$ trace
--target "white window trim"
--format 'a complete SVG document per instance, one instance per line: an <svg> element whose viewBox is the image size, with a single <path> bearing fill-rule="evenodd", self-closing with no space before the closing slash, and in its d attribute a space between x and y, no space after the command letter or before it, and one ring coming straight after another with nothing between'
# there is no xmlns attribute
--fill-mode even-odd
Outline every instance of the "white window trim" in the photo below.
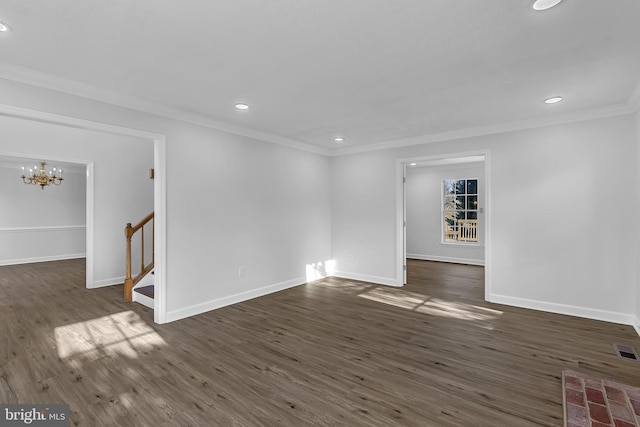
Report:
<svg viewBox="0 0 640 427"><path fill-rule="evenodd" d="M444 222L444 182L452 180L476 180L477 182L476 194L478 198L478 207L477 211L478 215L478 227L480 227L480 217L481 209L479 185L480 181L478 178L468 177L470 178L464 178L442 179L440 189L440 224L441 228L440 239L440 244L444 246L476 247L481 246L480 237L480 233L478 233L478 241L474 242L450 241L446 241L444 235L445 235Z"/></svg>

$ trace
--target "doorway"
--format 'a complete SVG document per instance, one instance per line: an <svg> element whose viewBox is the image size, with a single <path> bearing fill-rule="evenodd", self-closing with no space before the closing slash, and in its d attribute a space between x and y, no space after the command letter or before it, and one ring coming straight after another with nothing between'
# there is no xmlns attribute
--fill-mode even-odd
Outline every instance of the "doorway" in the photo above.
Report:
<svg viewBox="0 0 640 427"><path fill-rule="evenodd" d="M55 160L65 160L85 164L87 176L86 241L87 287L94 287L104 285L96 282L96 256L102 257L95 251L105 249L100 246L94 248L94 235L103 228L95 225L95 216L104 211L104 204L96 205L94 186L95 186L94 171L95 163L91 156L80 154L74 159L55 158L51 146L47 144L56 138L67 143L61 135L71 131L90 133L95 138L87 138L90 143L100 145L91 139L101 140L101 146L110 148L109 141L119 138L123 141L145 141L151 143L148 162L141 172L147 176L149 167L155 170L155 177L151 184L152 194L151 208L155 213L155 236L154 243L156 266L155 272L156 286L156 297L154 303L154 322L164 323L166 308L166 272L166 245L165 241L166 223L166 186L165 179L166 157L166 139L163 135L70 117L5 105L0 105L0 118L10 124L12 120L25 121L28 125L14 126L12 138L7 137L8 145L2 147L1 156L32 158L36 155ZM48 138L21 138L24 132L28 132L33 128L45 126L52 132ZM113 245L124 248L123 233L117 237L122 239ZM115 177L122 171L117 167L109 169ZM123 186L117 184L111 186L115 191ZM13 144L12 140L22 141L23 145ZM122 221L122 230L127 221ZM78 160L78 158L91 159L93 160Z"/></svg>
<svg viewBox="0 0 640 427"><path fill-rule="evenodd" d="M485 150L476 152L455 153L433 156L426 156L401 159L397 161L397 195L396 213L397 219L397 259L398 265L397 278L399 286L407 283L406 267L408 258L485 266L485 299L489 299L491 292L490 272L491 268L490 247L491 243L490 226L490 194L489 151ZM453 185L450 198L453 202L453 215L445 206L445 184Z"/></svg>

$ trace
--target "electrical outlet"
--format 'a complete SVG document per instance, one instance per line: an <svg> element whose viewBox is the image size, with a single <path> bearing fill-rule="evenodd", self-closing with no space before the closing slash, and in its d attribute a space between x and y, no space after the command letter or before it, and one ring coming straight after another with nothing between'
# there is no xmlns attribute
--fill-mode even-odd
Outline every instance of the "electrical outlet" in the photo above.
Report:
<svg viewBox="0 0 640 427"><path fill-rule="evenodd" d="M245 277L246 275L246 267L242 266L241 265L238 269L238 276L241 277Z"/></svg>

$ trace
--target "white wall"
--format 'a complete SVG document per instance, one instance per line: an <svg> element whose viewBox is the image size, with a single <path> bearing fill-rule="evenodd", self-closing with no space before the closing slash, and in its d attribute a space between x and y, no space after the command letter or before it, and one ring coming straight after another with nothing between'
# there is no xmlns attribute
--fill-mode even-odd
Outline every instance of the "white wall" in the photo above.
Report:
<svg viewBox="0 0 640 427"><path fill-rule="evenodd" d="M84 257L86 249L85 227L86 223L86 179L83 171L65 169L63 185L58 186L52 185L43 189L37 185L25 185L20 178L19 165L10 158L2 158L0 166L0 265L4 265ZM33 167L34 162L24 164L26 168Z"/></svg>
<svg viewBox="0 0 640 427"><path fill-rule="evenodd" d="M334 159L332 170L332 244L338 274L354 277L365 276L383 283L397 283L396 248L396 198L395 175L396 160L421 156L468 152L488 149L491 199L487 210L491 209L491 233L486 261L491 264L491 296L493 301L626 323L630 323L636 306L632 297L636 286L634 233L616 232L620 227L619 213L624 217L634 216L633 207L620 200L619 189L634 181L636 167L635 148L636 140L633 116L615 117L424 145L342 156Z"/></svg>
<svg viewBox="0 0 640 427"><path fill-rule="evenodd" d="M414 168L408 167L406 175L406 217L407 221L406 240L407 258L484 265L484 215L481 211L478 215L479 227L478 244L455 244L442 242L442 183L444 179L478 179L478 207L485 208L484 181L485 172L483 163L475 163L450 166L434 166Z"/></svg>
<svg viewBox="0 0 640 427"><path fill-rule="evenodd" d="M6 104L161 134L166 136L166 301L166 309L156 319L160 321L170 321L305 282L308 264L330 260L330 203L328 177L330 159L323 156L240 136L185 122L138 112L70 95L0 79L0 91ZM114 146L104 156L115 156L119 149ZM246 268L246 276L240 278L237 269L242 266Z"/></svg>
<svg viewBox="0 0 640 427"><path fill-rule="evenodd" d="M198 126L5 80L0 80L3 103L166 135L167 231L166 322L304 282L307 264L335 258L338 274L381 283L397 284L396 245L396 159L482 150L490 151L491 221L492 232L487 260L491 263L492 300L501 302L629 323L636 309L634 298L636 286L634 233L616 233L617 186L634 181L637 166L635 152L637 141L633 116L616 117L452 141L330 158ZM106 158L117 158L118 147L104 141ZM42 141L29 150L36 155L48 149ZM116 187L109 187L107 199L121 199ZM2 137L0 152L15 139ZM77 146L67 156L84 157ZM246 267L246 277L238 277L238 266ZM22 144L13 148L22 153L29 145ZM96 177L106 171L96 163Z"/></svg>
<svg viewBox="0 0 640 427"><path fill-rule="evenodd" d="M636 225L635 235L636 235L636 284L635 301L636 303L634 325L637 332L640 336L640 226ZM636 177L635 182L640 183L640 109L637 109L635 114L636 136ZM636 201L636 212L640 212L640 189L635 189Z"/></svg>
<svg viewBox="0 0 640 427"><path fill-rule="evenodd" d="M21 157L51 159L52 164L58 159L94 164L94 221L95 231L93 237L94 270L93 283L87 283L87 287L93 287L123 283L125 271L125 249L124 228L127 222L137 222L153 210L153 183L148 177L148 169L153 166L153 147L151 142L125 137L5 116L0 116L0 127L3 133L0 149L1 154L17 154ZM59 188L45 189L54 191L73 186L72 175L65 174L67 178ZM73 209L69 219L76 224L80 221L78 209ZM59 225L45 221L42 225ZM55 196L52 192L38 195ZM27 188L36 192L44 192L39 189ZM13 252L8 256L16 257Z"/></svg>
<svg viewBox="0 0 640 427"><path fill-rule="evenodd" d="M330 260L330 226L328 180L329 158L265 142L191 126L182 125L168 134L168 255L168 316L181 317L306 282L306 265ZM245 267L246 275L239 278L239 267Z"/></svg>
<svg viewBox="0 0 640 427"><path fill-rule="evenodd" d="M391 285L398 285L395 275L396 267L396 252L395 181L395 155L390 151L385 150L345 156L334 157L331 166L331 239L333 259L335 263L335 272L337 276Z"/></svg>

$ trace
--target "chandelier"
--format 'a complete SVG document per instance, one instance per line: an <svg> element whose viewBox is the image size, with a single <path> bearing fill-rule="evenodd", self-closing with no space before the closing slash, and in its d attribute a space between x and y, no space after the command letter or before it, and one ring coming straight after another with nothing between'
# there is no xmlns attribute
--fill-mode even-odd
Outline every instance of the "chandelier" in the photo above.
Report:
<svg viewBox="0 0 640 427"><path fill-rule="evenodd" d="M54 168L48 171L45 168L46 164L43 160L39 169L36 165L28 171L28 176L25 175L25 166L21 168L22 173L21 178L25 184L40 185L42 189L51 184L60 185L63 180L62 176L63 170L62 168L58 169Z"/></svg>

